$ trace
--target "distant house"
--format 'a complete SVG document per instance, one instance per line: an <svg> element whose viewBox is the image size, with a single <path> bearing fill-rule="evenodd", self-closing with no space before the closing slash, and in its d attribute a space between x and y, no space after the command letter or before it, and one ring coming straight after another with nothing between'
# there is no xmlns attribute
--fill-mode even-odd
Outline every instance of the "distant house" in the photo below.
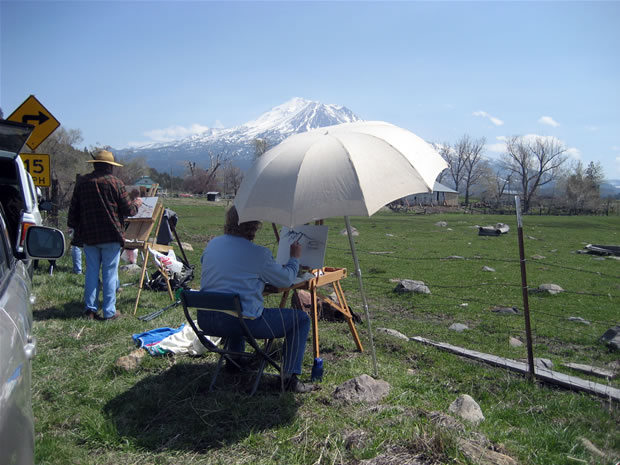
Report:
<svg viewBox="0 0 620 465"><path fill-rule="evenodd" d="M207 192L206 196L208 201L218 201L221 199L221 195L220 192L210 191L211 192Z"/></svg>
<svg viewBox="0 0 620 465"><path fill-rule="evenodd" d="M458 192L438 182L435 182L431 193L421 193L410 195L404 198L403 201L411 206L420 205L445 206L459 206L458 196Z"/></svg>
<svg viewBox="0 0 620 465"><path fill-rule="evenodd" d="M148 189L155 183L150 177L146 176L142 176L133 184L136 186L143 186Z"/></svg>
<svg viewBox="0 0 620 465"><path fill-rule="evenodd" d="M138 190L141 196L145 196L151 187L158 185L150 177L146 176L142 176L132 185L127 187L128 191L134 190Z"/></svg>

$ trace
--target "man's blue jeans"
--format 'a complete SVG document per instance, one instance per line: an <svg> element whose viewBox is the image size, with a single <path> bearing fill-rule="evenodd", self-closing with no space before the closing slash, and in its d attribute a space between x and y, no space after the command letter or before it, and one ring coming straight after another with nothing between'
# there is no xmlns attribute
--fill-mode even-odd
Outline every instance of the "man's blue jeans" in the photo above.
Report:
<svg viewBox="0 0 620 465"><path fill-rule="evenodd" d="M102 309L104 318L111 318L116 312L116 290L118 286L118 269L121 251L120 243L114 242L94 245L84 245L84 252L86 259L85 288L84 296L85 302L85 310L90 311L97 312L98 308L98 294L97 290L99 283L99 273L101 269L101 276L103 295L103 302Z"/></svg>
<svg viewBox="0 0 620 465"><path fill-rule="evenodd" d="M310 327L310 318L303 310L284 308L265 308L260 318L244 320L250 332L256 339L285 338L283 360L283 373L288 374L301 374L306 342ZM245 341L242 330L237 317L222 312L210 311L198 311L198 323L201 329L209 335L229 338L229 350L243 352L245 345Z"/></svg>

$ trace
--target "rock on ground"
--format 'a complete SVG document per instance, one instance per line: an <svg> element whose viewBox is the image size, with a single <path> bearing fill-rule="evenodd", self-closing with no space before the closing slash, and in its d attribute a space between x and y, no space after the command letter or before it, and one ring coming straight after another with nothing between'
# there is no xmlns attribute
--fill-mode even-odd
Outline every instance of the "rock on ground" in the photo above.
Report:
<svg viewBox="0 0 620 465"><path fill-rule="evenodd" d="M518 315L519 314L519 310L516 306L510 307L505 307L497 306L491 309L491 311L495 313L502 314Z"/></svg>
<svg viewBox="0 0 620 465"><path fill-rule="evenodd" d="M146 352L144 349L140 348L135 350L128 355L121 357L115 362L115 366L122 369L126 371L131 371L135 370L139 366L142 359L145 356Z"/></svg>
<svg viewBox="0 0 620 465"><path fill-rule="evenodd" d="M481 465L516 465L519 463L508 456L487 448L467 439L459 438L457 441L461 452L474 463Z"/></svg>
<svg viewBox="0 0 620 465"><path fill-rule="evenodd" d="M605 332L600 338L602 341L607 343L607 345L616 350L620 350L620 325L616 325Z"/></svg>
<svg viewBox="0 0 620 465"><path fill-rule="evenodd" d="M353 236L359 236L359 233L355 227L351 227L352 235ZM346 228L340 231L340 235L347 236L348 234L348 232Z"/></svg>
<svg viewBox="0 0 620 465"><path fill-rule="evenodd" d="M513 347L519 347L523 346L523 342L517 338L511 337L509 339L509 345Z"/></svg>
<svg viewBox="0 0 620 465"><path fill-rule="evenodd" d="M334 399L341 400L350 403L356 402L377 403L390 393L390 385L386 381L380 380L376 380L365 373L355 378L346 381L336 388L333 394Z"/></svg>
<svg viewBox="0 0 620 465"><path fill-rule="evenodd" d="M564 290L563 288L556 284L542 284L537 288L529 290L532 294L537 292L542 293L546 293L554 295L563 292Z"/></svg>
<svg viewBox="0 0 620 465"><path fill-rule="evenodd" d="M123 265L119 267L120 271L126 272L132 274L136 274L141 272L141 268L139 265L135 264L126 264L128 265Z"/></svg>
<svg viewBox="0 0 620 465"><path fill-rule="evenodd" d="M407 279L402 279L404 280L400 280L396 287L394 288L393 292L400 293L409 293L411 292L421 294L431 294L430 289L426 286L424 282L420 281Z"/></svg>
<svg viewBox="0 0 620 465"><path fill-rule="evenodd" d="M479 406L472 397L466 394L461 394L449 407L449 411L456 414L465 420L469 421L476 424L485 419L485 418Z"/></svg>
<svg viewBox="0 0 620 465"><path fill-rule="evenodd" d="M469 327L467 325L459 323L454 323L448 328L450 329L459 332L461 332L469 329Z"/></svg>
<svg viewBox="0 0 620 465"><path fill-rule="evenodd" d="M388 328L377 328L377 332L381 332L397 338L409 341L409 339L410 338L396 330Z"/></svg>

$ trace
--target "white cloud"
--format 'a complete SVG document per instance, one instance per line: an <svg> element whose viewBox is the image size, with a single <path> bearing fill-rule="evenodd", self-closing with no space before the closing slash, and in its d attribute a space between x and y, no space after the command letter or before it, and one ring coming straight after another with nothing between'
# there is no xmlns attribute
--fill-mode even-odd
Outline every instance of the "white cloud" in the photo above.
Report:
<svg viewBox="0 0 620 465"><path fill-rule="evenodd" d="M615 158L615 167L616 175L620 175L620 156L619 156Z"/></svg>
<svg viewBox="0 0 620 465"><path fill-rule="evenodd" d="M539 123L547 125L554 127L557 127L561 125L550 116L541 116L538 121Z"/></svg>
<svg viewBox="0 0 620 465"><path fill-rule="evenodd" d="M209 129L209 127L194 123L190 127L176 126L172 126L162 129L155 129L144 133L144 135L150 138L152 142L168 142L187 137L203 133Z"/></svg>
<svg viewBox="0 0 620 465"><path fill-rule="evenodd" d="M612 146L611 149L613 151L620 151L620 146Z"/></svg>
<svg viewBox="0 0 620 465"><path fill-rule="evenodd" d="M561 140L553 136L544 136L533 134L528 134L520 137L523 141L532 143L539 139L548 140L556 144L561 145L566 147L566 144ZM506 142L508 141L508 137L504 136L497 136L496 138L499 142L488 144L486 146L487 151L491 152L502 153L506 153ZM581 160L581 154L580 150L574 147L567 147L565 154L576 160Z"/></svg>
<svg viewBox="0 0 620 465"><path fill-rule="evenodd" d="M472 113L472 116L483 117L489 119L494 125L498 126L502 126L504 123L502 120L491 115L484 111L476 111Z"/></svg>
<svg viewBox="0 0 620 465"><path fill-rule="evenodd" d="M213 127L217 129L221 129L226 128L220 120L216 120L214 125Z"/></svg>
<svg viewBox="0 0 620 465"><path fill-rule="evenodd" d="M590 131L591 132L595 132L599 130L599 127L594 125L588 125L587 127L586 125L586 130Z"/></svg>

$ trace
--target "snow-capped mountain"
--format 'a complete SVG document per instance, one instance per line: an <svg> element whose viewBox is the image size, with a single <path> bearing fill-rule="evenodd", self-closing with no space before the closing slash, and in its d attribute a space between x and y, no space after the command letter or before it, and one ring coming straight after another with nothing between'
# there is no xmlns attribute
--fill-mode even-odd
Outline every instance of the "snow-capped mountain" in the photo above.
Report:
<svg viewBox="0 0 620 465"><path fill-rule="evenodd" d="M116 150L123 157L141 156L145 158L150 166L158 170L167 172L171 170L178 174L183 170L183 161L194 161L200 166L207 168L209 163L209 154L220 155L231 160L243 169L247 168L253 160L255 151L255 139L264 139L269 147L273 147L290 135L321 127L361 120L352 111L343 106L306 100L302 98L293 98L263 114L256 119L236 127L220 129L210 128L200 134L170 142L149 144L129 149Z"/></svg>

